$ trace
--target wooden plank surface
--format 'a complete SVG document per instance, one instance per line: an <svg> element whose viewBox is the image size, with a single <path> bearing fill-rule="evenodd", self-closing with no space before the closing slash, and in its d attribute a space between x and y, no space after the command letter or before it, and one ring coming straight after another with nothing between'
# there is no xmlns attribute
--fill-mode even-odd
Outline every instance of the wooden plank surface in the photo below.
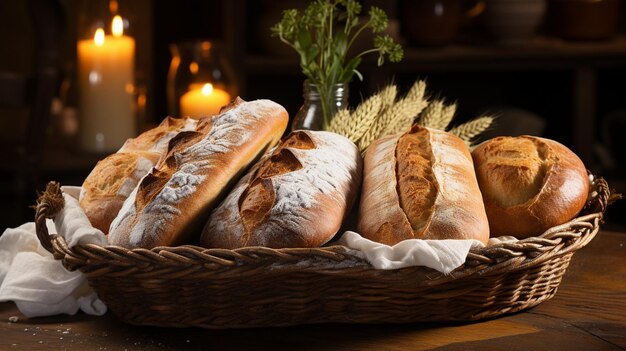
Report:
<svg viewBox="0 0 626 351"><path fill-rule="evenodd" d="M195 328L177 329L132 326L122 323L109 314L99 318L82 314L29 319L21 315L13 303L0 303L0 350L205 350L209 349L284 350L453 350L626 350L626 233L605 232L600 233L587 247L577 252L555 297L531 310L480 322L462 323L380 325L314 325L280 328L212 331Z"/></svg>

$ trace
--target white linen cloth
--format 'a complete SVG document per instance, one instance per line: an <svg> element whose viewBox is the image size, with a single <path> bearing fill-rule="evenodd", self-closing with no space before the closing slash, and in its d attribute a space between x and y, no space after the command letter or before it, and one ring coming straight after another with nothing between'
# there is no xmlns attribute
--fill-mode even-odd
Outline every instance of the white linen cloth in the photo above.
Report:
<svg viewBox="0 0 626 351"><path fill-rule="evenodd" d="M366 260L374 267L378 269L389 270L413 266L425 266L447 274L462 265L465 261L470 249L476 245L480 247L485 246L480 241L474 240L429 240L413 239L405 240L393 246L387 245L372 241L363 237L356 232L346 231L338 241L339 244L361 252Z"/></svg>
<svg viewBox="0 0 626 351"><path fill-rule="evenodd" d="M34 222L28 222L16 228L7 228L0 237L0 301L14 301L21 312L28 317L46 316L60 314L75 314L79 309L88 314L103 315L108 309L88 285L85 275L78 271L70 272L62 266L61 261L54 259L52 254L42 247L36 235ZM101 245L106 245L106 238L100 230L93 228L78 203L79 187L63 187L65 206L56 217L53 224L49 219L46 224L50 233L56 233L63 235L69 246L91 243Z"/></svg>

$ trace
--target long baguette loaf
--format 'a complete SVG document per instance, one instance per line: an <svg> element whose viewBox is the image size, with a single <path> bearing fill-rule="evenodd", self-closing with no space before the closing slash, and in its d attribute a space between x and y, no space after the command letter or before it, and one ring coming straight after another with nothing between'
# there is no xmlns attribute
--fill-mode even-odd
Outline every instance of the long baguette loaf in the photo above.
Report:
<svg viewBox="0 0 626 351"><path fill-rule="evenodd" d="M212 214L202 234L201 246L231 249L248 246L262 246L275 248L292 247L318 247L330 240L337 232L352 206L360 185L362 163L360 154L356 146L346 138L334 133L317 131L295 131L243 178L220 206Z"/></svg>
<svg viewBox="0 0 626 351"><path fill-rule="evenodd" d="M189 240L191 235L199 234L199 230L209 212L248 166L268 149L277 143L287 126L288 114L283 107L269 100L259 100L248 102L238 99L233 104L222 110L219 115L200 121L196 132L182 132L170 141L168 153L161 159L149 174L145 176L125 202L118 215L111 225L109 240L112 244L132 248L138 247L149 248L164 245L175 245Z"/></svg>
<svg viewBox="0 0 626 351"><path fill-rule="evenodd" d="M379 139L368 148L364 161L364 176L360 207L358 229L361 234L371 240L391 245L407 239L475 239L487 243L489 236L489 227L480 191L477 182L470 153L463 141L450 133L421 127L415 125L409 132L390 136Z"/></svg>
<svg viewBox="0 0 626 351"><path fill-rule="evenodd" d="M532 136L499 137L488 140L477 146L472 153L474 160L479 184L483 197L491 229L493 235L510 235L520 238L539 235L549 228L566 222L575 217L585 204L589 189L589 179L583 162L569 149L556 141Z"/></svg>
<svg viewBox="0 0 626 351"><path fill-rule="evenodd" d="M120 210L125 200L143 177L148 173L158 160L167 150L167 145L172 138L181 131L196 130L197 120L186 118L176 119L178 118L166 117L158 126L147 131L132 139L127 140L120 150L99 161L84 181L82 185L80 196L80 205L85 212L92 225L105 233L108 233L110 225Z"/></svg>

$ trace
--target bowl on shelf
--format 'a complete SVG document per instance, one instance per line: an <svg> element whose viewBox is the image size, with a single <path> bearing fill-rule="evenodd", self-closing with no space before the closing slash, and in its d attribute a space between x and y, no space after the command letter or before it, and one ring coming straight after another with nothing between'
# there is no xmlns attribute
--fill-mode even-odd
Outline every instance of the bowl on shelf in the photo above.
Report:
<svg viewBox="0 0 626 351"><path fill-rule="evenodd" d="M488 0L486 6L483 16L483 23L490 35L500 44L510 45L523 44L533 37L543 22L547 9L547 5L546 0Z"/></svg>
<svg viewBox="0 0 626 351"><path fill-rule="evenodd" d="M616 34L619 22L620 10L620 0L551 0L550 7L554 29L557 34L564 39L581 40L597 40L608 39Z"/></svg>
<svg viewBox="0 0 626 351"><path fill-rule="evenodd" d="M401 32L408 42L414 45L421 46L443 46L453 42L463 24L469 20L479 15L484 8L484 0L475 1L465 0L404 0L399 3L399 11L398 15L401 23Z"/></svg>

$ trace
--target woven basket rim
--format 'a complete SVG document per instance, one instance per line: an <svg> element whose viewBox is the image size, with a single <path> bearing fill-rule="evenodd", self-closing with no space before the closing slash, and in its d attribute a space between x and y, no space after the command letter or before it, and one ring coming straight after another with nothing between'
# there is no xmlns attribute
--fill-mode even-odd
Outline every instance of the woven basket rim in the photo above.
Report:
<svg viewBox="0 0 626 351"><path fill-rule="evenodd" d="M62 236L48 234L44 219L54 216L50 214L58 209L51 208L50 201L44 200L38 202L36 215L37 233L44 246L70 270L78 269L92 276L109 273L111 268L116 266L121 269L135 268L149 270L155 267L169 267L173 268L201 264L208 269L219 269L231 266L269 264L280 262L284 264L295 263L305 260L313 260L329 262L350 262L353 269L374 269L365 259L356 255L354 250L338 245L315 248L286 248L276 249L264 247L248 247L231 250L225 249L206 248L190 245L144 249L140 248L130 249L113 245L101 246L93 244L78 245L70 249ZM575 218L564 224L551 228L539 236L477 248L472 248L464 264L444 278L456 279L477 273L486 274L513 269L521 269L540 260L546 260L556 255L563 255L577 250L587 244L597 233L611 195L606 181L601 178L594 178L587 204L581 213L588 213ZM58 182L50 192L48 188L44 194L52 192L62 197ZM425 267L407 267L416 269L431 270ZM333 270L332 265L327 265L322 268ZM333 269L346 270L344 265Z"/></svg>
<svg viewBox="0 0 626 351"><path fill-rule="evenodd" d="M352 250L339 245L317 248L296 248L274 249L263 247L251 247L232 250L203 248L189 245L148 249L128 249L117 246L78 245L70 249L62 236L48 234L45 222L47 217L52 217L63 205L59 183L50 184L38 202L35 221L38 239L68 270L80 270L101 299L119 319L131 324L174 327L199 327L215 329L321 323L396 323L430 321L473 321L531 308L554 296L574 252L589 243L598 232L606 208L612 197L605 180L591 178L591 187L587 203L577 218L534 237L471 250L463 264L447 275L430 268L418 266L389 270L376 269Z"/></svg>

